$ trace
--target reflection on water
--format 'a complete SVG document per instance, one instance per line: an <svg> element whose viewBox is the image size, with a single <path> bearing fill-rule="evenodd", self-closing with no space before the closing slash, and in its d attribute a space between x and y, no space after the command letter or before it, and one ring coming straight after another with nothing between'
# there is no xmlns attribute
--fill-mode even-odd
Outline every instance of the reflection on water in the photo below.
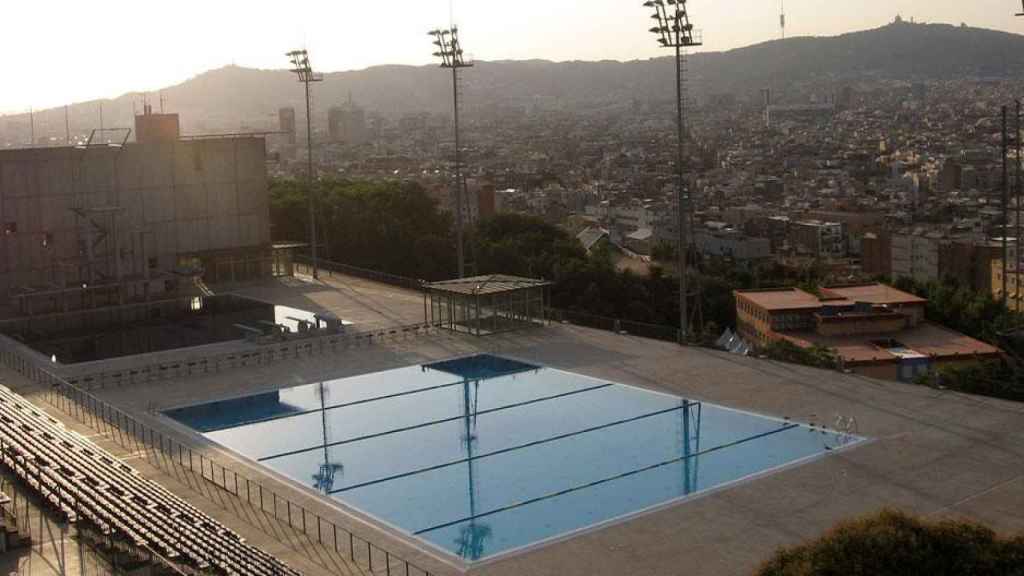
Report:
<svg viewBox="0 0 1024 576"><path fill-rule="evenodd" d="M491 356L476 356L285 389L261 409L238 400L169 414L203 432L206 436L276 471L464 559L474 561L634 513L859 441L853 436L754 415Z"/></svg>

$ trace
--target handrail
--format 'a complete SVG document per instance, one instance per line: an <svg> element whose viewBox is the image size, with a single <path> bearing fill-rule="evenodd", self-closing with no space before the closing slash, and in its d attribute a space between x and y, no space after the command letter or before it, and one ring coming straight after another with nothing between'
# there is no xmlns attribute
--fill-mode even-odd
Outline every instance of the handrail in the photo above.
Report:
<svg viewBox="0 0 1024 576"><path fill-rule="evenodd" d="M300 337L254 344L251 348L205 355L192 355L136 367L88 372L66 377L69 383L79 385L88 390L116 387L137 382L151 382L208 373L218 373L228 370L255 365L267 365L288 360L336 351L341 347L356 345L370 345L392 338L409 337L428 334L434 329L434 325L420 323L408 325L359 331L346 330L342 332L311 337Z"/></svg>

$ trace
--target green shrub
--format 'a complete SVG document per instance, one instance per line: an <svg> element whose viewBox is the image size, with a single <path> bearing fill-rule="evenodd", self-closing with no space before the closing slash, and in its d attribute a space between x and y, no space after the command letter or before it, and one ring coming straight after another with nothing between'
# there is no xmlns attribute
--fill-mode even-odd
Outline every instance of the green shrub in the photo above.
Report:
<svg viewBox="0 0 1024 576"><path fill-rule="evenodd" d="M780 340L770 344L760 351L771 360L826 369L836 369L839 363L836 354L831 349L818 346L803 348L787 340Z"/></svg>
<svg viewBox="0 0 1024 576"><path fill-rule="evenodd" d="M1024 537L1008 540L998 537L992 530L976 523L950 520L929 522L892 510L885 510L878 514L842 523L817 540L800 546L780 550L758 570L757 576L956 576L975 575L998 576L1024 576Z"/></svg>

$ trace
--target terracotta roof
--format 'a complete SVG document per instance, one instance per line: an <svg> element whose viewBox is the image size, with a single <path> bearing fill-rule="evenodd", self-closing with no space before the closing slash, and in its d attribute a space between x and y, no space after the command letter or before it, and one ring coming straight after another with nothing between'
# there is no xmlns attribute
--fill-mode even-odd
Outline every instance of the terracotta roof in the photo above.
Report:
<svg viewBox="0 0 1024 576"><path fill-rule="evenodd" d="M926 303L927 300L889 286L881 284L872 284L868 285L839 287L831 287L826 290L844 298L857 302L864 302L881 305L904 304L915 304Z"/></svg>
<svg viewBox="0 0 1024 576"><path fill-rule="evenodd" d="M877 340L891 339L898 342L911 351L942 360L947 360L959 357L992 356L1000 354L1000 350L993 346L941 326L925 322L915 327L892 333L869 335L833 336L823 336L813 332L787 332L778 334L799 346L808 347L816 345L834 349L843 360L849 364L892 361L898 361L898 356L872 343Z"/></svg>
<svg viewBox="0 0 1024 576"><path fill-rule="evenodd" d="M768 311L819 309L823 305L815 295L796 288L787 289L744 291L737 291L736 295L752 302L756 305Z"/></svg>

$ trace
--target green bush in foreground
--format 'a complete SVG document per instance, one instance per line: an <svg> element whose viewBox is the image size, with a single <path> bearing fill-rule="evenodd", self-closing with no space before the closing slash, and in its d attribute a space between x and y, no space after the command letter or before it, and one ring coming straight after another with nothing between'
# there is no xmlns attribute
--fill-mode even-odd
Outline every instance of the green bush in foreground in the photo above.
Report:
<svg viewBox="0 0 1024 576"><path fill-rule="evenodd" d="M997 576L1024 576L1024 535L1011 540L999 538L992 530L975 523L959 521L928 522L896 511L886 510L879 514L842 523L817 540L804 545L781 550L758 570L757 576L959 576L974 575Z"/></svg>

